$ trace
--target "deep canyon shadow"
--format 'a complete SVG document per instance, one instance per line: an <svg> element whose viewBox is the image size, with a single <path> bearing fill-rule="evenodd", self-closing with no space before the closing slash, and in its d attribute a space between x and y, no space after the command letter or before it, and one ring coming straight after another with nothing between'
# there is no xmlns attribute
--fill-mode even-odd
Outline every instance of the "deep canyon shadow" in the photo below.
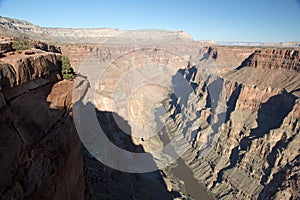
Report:
<svg viewBox="0 0 300 200"><path fill-rule="evenodd" d="M86 179L89 184L86 188L90 188L90 192L86 192L86 198L89 199L152 199L173 199L181 196L178 192L174 191L169 192L163 178L164 174L159 170L146 173L129 173L110 168L99 161L95 158L83 147L82 152L84 156L85 162ZM127 151L138 153L146 153L141 145L135 145L132 140L130 133L131 129L130 125L120 116L116 113L105 111L100 111L96 109L96 113L99 124L109 140L119 147ZM117 125L122 123L122 129ZM108 154L111 152L104 152L103 153ZM89 104L86 106L94 106ZM126 131L123 131L125 127Z"/></svg>
<svg viewBox="0 0 300 200"><path fill-rule="evenodd" d="M296 98L295 96L285 91L283 91L283 92L277 95L271 97L266 103L262 103L258 112L257 125L258 123L257 128L251 130L250 138L256 139L262 137L270 131L270 130L275 129L280 127L284 119L289 113L293 108Z"/></svg>

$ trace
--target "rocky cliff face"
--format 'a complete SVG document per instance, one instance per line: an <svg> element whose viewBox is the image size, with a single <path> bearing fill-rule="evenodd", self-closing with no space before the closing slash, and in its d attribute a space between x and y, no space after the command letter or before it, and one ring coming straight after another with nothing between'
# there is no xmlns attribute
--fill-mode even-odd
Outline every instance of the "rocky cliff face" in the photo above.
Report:
<svg viewBox="0 0 300 200"><path fill-rule="evenodd" d="M0 56L3 52L4 53L11 51L12 51L12 42L10 41L1 41L0 44Z"/></svg>
<svg viewBox="0 0 300 200"><path fill-rule="evenodd" d="M214 59L214 64L219 67L221 74L226 73L232 70L241 65L241 63L253 53L254 53L257 47L238 47L232 46L234 47L222 46L211 46L207 48L207 50L206 57Z"/></svg>
<svg viewBox="0 0 300 200"><path fill-rule="evenodd" d="M197 62L201 58L203 53L206 52L205 48L202 48L202 46L190 40L187 44L180 42L180 44L176 43L164 44L159 45L151 44L147 47L143 48L144 47L138 45L132 44L128 40L128 43L122 44L110 44L88 45L80 45L82 44L74 45L70 44L66 45L61 45L61 50L63 54L69 57L71 62L74 69L79 70L79 68L90 67L88 66L83 66L87 63L91 62L90 65L95 65L95 62L98 62L98 64L105 63L107 64L112 62L120 57L131 53L137 51L144 49L146 50L150 48L165 49L171 54L177 55L178 57L182 57L181 54L187 62L193 56L193 62ZM167 56L161 59L167 60L168 58Z"/></svg>
<svg viewBox="0 0 300 200"><path fill-rule="evenodd" d="M60 71L61 56L57 54L44 52L37 55L23 57L22 56L15 60L14 64L2 63L0 65L1 84L0 95L0 111L1 115L0 124L1 139L0 156L1 164L0 177L0 193L1 199L84 199L84 190L83 159L80 153L80 142L73 124L71 113L71 93L73 85L72 82L64 81L57 82L60 80L59 70Z"/></svg>
<svg viewBox="0 0 300 200"><path fill-rule="evenodd" d="M300 79L298 70L299 62L298 50L287 50L261 49L252 54L242 65L232 72L220 79L213 79L205 85L202 79L198 80L198 86L195 92L200 96L199 100L192 98L187 101L186 106L169 104L170 115L174 120L168 120L168 126L172 127L177 126L177 131L186 133L186 138L191 141L192 146L183 157L194 173L195 177L205 183L206 187L219 199L299 199L299 173L297 169L299 165L299 149L298 145L300 138L299 133L300 129L299 116L299 97L297 93ZM216 101L220 103L226 103L226 109L219 108L216 103L206 103ZM196 107L200 119L195 115L191 115L191 109ZM177 109L171 109L175 106L181 106L181 112L176 112ZM219 95L212 94L219 89ZM197 73L202 73L201 68L199 67ZM290 84L281 80L288 79ZM209 131L209 124L213 126ZM256 75L263 72L262 76ZM223 81L225 87L221 87Z"/></svg>
<svg viewBox="0 0 300 200"><path fill-rule="evenodd" d="M300 71L300 69L299 50L295 49L263 49L255 51L255 53L251 55L251 57L244 62L241 67L246 66L257 68L266 69L283 69L294 70L298 72Z"/></svg>

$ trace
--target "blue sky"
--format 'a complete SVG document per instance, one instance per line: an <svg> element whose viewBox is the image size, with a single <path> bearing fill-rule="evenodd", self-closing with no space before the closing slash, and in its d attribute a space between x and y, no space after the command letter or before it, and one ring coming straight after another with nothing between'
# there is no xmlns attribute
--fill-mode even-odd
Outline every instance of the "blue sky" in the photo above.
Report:
<svg viewBox="0 0 300 200"><path fill-rule="evenodd" d="M191 34L194 39L201 40L232 41L267 42L274 41L300 41L300 0L253 0L249 1L241 0L217 0L213 1L191 0L124 0L86 0L78 1L52 0L48 1L34 0L0 0L0 15L3 16L27 20L36 25L50 27L96 27L100 28L105 27L123 29L132 29L159 28L173 30L183 30Z"/></svg>

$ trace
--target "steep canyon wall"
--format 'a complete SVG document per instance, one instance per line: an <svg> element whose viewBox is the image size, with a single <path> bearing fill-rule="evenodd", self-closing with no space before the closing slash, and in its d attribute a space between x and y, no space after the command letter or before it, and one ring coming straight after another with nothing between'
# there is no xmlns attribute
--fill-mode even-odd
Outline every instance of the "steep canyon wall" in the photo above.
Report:
<svg viewBox="0 0 300 200"><path fill-rule="evenodd" d="M200 78L195 93L202 98L196 99L188 99L186 106L169 104L169 108L180 106L181 112L176 112L177 109L169 109L172 120L167 121L170 127L177 127L177 131L185 133L188 139L192 139L192 147L184 154L183 158L193 171L195 177L205 183L206 187L215 194L218 199L299 199L299 175L298 171L299 165L299 131L300 127L299 120L299 65L299 50L269 49L261 49L252 54L239 67L221 78L224 83L224 87L213 87L217 80L207 81L207 88ZM217 100L221 103L226 102L226 110L217 113L218 107L212 103L206 104L214 97L211 91L216 89L221 90ZM217 133L213 130L209 132L209 124L217 129ZM190 112L199 112L200 118L195 115L191 115ZM201 62L197 73L201 73ZM211 116L218 120L212 122ZM211 140L207 139L210 135ZM191 110L196 107L195 111Z"/></svg>
<svg viewBox="0 0 300 200"><path fill-rule="evenodd" d="M0 126L1 138L0 156L1 164L0 193L1 199L84 199L84 186L83 159L80 153L80 141L77 135L73 122L71 112L72 101L71 100L72 82L64 81L60 81L61 55L45 52L29 56L18 55L18 59L9 59L12 64L0 62L1 87L0 92L1 106L0 110L1 116Z"/></svg>

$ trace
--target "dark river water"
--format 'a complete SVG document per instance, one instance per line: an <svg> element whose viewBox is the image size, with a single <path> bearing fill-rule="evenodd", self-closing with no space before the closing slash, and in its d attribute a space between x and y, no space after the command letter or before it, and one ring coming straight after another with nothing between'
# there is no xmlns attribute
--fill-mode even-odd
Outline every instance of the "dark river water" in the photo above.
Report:
<svg viewBox="0 0 300 200"><path fill-rule="evenodd" d="M198 182L193 176L192 172L190 169L181 158L177 158L177 163L178 165L176 167L171 169L171 170L177 178L184 182L185 189L188 195L190 195L193 199L200 200L211 200L213 199L205 189L204 186L199 183ZM156 109L155 114L155 120L157 124L158 127L162 127L162 123L159 118L158 116L162 116L164 114L164 110L163 111L162 107ZM166 132L164 127L160 132L160 138L164 145L170 143L170 140Z"/></svg>
<svg viewBox="0 0 300 200"><path fill-rule="evenodd" d="M172 171L176 177L183 181L185 186L186 192L192 197L197 200L212 200L212 198L201 184L199 184L197 180L193 177L191 170L189 169L181 158L180 158L176 161L178 162L178 166L172 169Z"/></svg>

